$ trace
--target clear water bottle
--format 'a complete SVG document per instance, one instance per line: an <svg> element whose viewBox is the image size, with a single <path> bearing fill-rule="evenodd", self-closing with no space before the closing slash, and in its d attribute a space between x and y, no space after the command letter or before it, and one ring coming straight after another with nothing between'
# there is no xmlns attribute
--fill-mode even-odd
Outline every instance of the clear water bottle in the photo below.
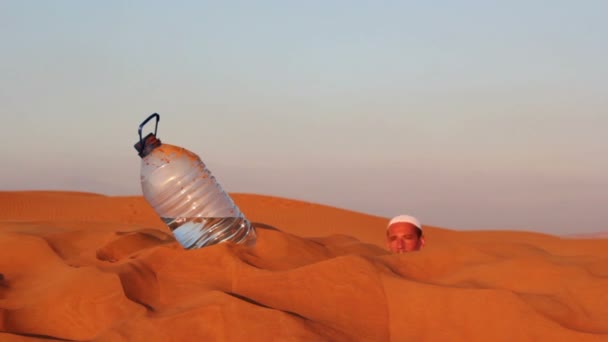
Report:
<svg viewBox="0 0 608 342"><path fill-rule="evenodd" d="M254 228L220 185L198 156L192 152L180 147L162 143L156 136L160 116L155 112L139 125L139 140L134 146L141 158L140 180L144 197L169 228L182 246L187 249L199 248L227 241L239 244L254 245L256 240L256 233ZM142 129L152 118L156 119L155 131L142 138Z"/></svg>

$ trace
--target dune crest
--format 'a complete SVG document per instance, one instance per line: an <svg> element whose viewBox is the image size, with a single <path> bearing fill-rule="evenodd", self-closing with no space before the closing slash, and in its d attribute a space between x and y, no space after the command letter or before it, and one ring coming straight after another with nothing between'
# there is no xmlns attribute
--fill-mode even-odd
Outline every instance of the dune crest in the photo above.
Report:
<svg viewBox="0 0 608 342"><path fill-rule="evenodd" d="M97 194L37 191L0 193L0 341L25 341L43 339L86 341L248 340L421 341L608 341L608 239L575 239L523 232L456 231L437 227L425 227L428 245L422 252L393 256L383 249L384 227L388 219L306 202L252 194L232 194L236 202L250 220L259 223L257 245L251 248L226 243L196 250L184 250L141 197L110 197Z"/></svg>

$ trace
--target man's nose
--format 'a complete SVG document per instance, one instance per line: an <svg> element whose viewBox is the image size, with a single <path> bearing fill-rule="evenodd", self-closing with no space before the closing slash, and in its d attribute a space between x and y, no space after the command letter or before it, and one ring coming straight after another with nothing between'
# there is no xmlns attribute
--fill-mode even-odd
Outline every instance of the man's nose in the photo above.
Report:
<svg viewBox="0 0 608 342"><path fill-rule="evenodd" d="M398 239L398 245L399 247L403 247L405 245L405 241L402 239Z"/></svg>

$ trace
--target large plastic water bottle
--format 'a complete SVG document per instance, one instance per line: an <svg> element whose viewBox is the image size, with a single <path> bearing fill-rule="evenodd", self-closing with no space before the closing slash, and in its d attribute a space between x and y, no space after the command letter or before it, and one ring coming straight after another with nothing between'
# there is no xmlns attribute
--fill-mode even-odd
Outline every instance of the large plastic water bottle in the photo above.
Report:
<svg viewBox="0 0 608 342"><path fill-rule="evenodd" d="M241 244L254 245L256 240L256 230L240 211L228 194L224 191L197 154L180 147L162 143L156 136L160 116L155 112L140 124L138 132L139 140L134 146L141 158L141 184L144 197L173 233L175 237L184 248L189 249L203 247L227 241ZM142 138L142 127L154 117L156 120L155 131Z"/></svg>

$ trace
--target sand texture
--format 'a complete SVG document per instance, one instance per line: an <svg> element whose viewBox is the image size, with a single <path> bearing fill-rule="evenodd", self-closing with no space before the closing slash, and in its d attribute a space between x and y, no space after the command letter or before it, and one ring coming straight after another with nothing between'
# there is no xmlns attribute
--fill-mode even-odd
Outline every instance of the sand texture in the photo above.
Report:
<svg viewBox="0 0 608 342"><path fill-rule="evenodd" d="M608 238L568 238L518 231L461 231L425 226L426 247L420 252L391 256L384 248L385 218L295 200L248 194L232 194L236 202L249 220L267 225L258 229L258 243L252 248L226 243L196 250L183 250L142 197L112 197L89 193L26 191L20 192L0 192L0 341L62 340L81 341L497 341L608 341Z"/></svg>

